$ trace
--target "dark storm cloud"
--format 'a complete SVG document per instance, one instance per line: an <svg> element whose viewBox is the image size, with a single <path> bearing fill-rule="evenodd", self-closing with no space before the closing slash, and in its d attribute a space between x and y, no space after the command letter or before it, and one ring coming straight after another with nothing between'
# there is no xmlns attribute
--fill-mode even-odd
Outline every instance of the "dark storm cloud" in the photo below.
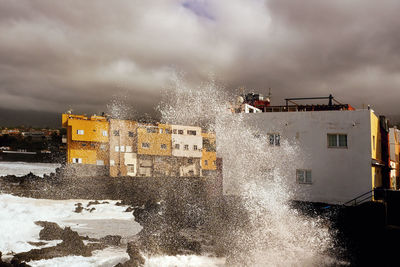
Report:
<svg viewBox="0 0 400 267"><path fill-rule="evenodd" d="M187 80L193 84L207 80L211 72L231 90L243 85L251 90L267 93L271 86L275 104L280 104L285 97L326 95L332 93L341 100L359 107L363 104L371 104L381 113L400 114L400 52L400 1L347 1L343 0L327 1L240 0L222 1L193 0L145 1L14 1L0 0L0 90L1 108L61 112L73 107L78 112L101 112L115 95L123 95L136 109L148 111L159 102L161 89L167 86L175 71L183 71Z"/></svg>

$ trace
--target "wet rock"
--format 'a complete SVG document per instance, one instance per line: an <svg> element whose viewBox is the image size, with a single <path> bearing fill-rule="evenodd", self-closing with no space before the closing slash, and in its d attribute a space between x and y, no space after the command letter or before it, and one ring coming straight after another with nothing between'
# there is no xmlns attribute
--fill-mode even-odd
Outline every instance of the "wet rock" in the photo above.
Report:
<svg viewBox="0 0 400 267"><path fill-rule="evenodd" d="M139 247L136 242L129 242L127 248L127 252L130 258L129 260L123 263L120 263L114 267L136 267L143 266L145 262L145 260L143 256L141 255Z"/></svg>
<svg viewBox="0 0 400 267"><path fill-rule="evenodd" d="M63 232L64 230L55 223L54 222L42 221L36 221L35 224L36 224L43 227L43 228L39 233L39 238L42 240L61 240L62 238Z"/></svg>
<svg viewBox="0 0 400 267"><path fill-rule="evenodd" d="M133 212L134 210L134 208L133 207L129 207L123 212Z"/></svg>
<svg viewBox="0 0 400 267"><path fill-rule="evenodd" d="M116 202L115 205L118 206L123 206L124 204L120 201L118 202Z"/></svg>
<svg viewBox="0 0 400 267"><path fill-rule="evenodd" d="M38 242L27 242L31 245L36 246L43 246L47 244L46 242L40 242L42 241Z"/></svg>
<svg viewBox="0 0 400 267"><path fill-rule="evenodd" d="M95 210L97 209L93 207L93 209L92 207L89 211L90 213L94 211Z"/></svg>
<svg viewBox="0 0 400 267"><path fill-rule="evenodd" d="M91 201L87 204L87 208L88 207L92 205L95 205L102 204L97 200L93 201Z"/></svg>
<svg viewBox="0 0 400 267"><path fill-rule="evenodd" d="M99 239L100 242L106 245L113 246L119 246L122 237L118 235L108 235Z"/></svg>
<svg viewBox="0 0 400 267"><path fill-rule="evenodd" d="M108 201L104 201L100 204L109 204L109 202Z"/></svg>
<svg viewBox="0 0 400 267"><path fill-rule="evenodd" d="M82 203L76 203L78 204L74 204L77 206L74 211L74 212L79 213L81 213L84 208L82 207Z"/></svg>

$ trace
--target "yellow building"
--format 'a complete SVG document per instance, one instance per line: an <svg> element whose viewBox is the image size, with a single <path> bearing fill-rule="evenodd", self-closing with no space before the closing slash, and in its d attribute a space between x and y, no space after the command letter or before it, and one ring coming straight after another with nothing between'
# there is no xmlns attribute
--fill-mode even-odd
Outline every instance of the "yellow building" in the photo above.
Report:
<svg viewBox="0 0 400 267"><path fill-rule="evenodd" d="M62 114L62 127L67 128L67 163L101 165L108 165L109 160L108 141L109 124L105 117L99 116L95 116L87 117L82 115Z"/></svg>
<svg viewBox="0 0 400 267"><path fill-rule="evenodd" d="M138 154L144 155L167 156L171 156L171 126L166 124L151 125L149 124L139 124L137 130L137 134Z"/></svg>
<svg viewBox="0 0 400 267"><path fill-rule="evenodd" d="M215 133L209 132L203 132L202 135L203 143L202 150L201 167L203 171L203 174L206 175L210 171L214 171L217 169L216 162L217 159L216 154L216 138Z"/></svg>
<svg viewBox="0 0 400 267"><path fill-rule="evenodd" d="M382 143L381 137L380 122L378 116L373 112L371 112L371 150L372 166L371 170L372 180L372 187L374 188L378 187L382 187L383 183L382 182L382 168L383 164L382 160L381 141Z"/></svg>

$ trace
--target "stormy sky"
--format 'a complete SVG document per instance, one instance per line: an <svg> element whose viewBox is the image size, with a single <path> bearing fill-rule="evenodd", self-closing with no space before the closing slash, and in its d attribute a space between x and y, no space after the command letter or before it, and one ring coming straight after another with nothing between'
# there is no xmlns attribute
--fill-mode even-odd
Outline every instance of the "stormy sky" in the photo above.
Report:
<svg viewBox="0 0 400 267"><path fill-rule="evenodd" d="M248 91L266 93L272 88L272 102L276 105L282 104L285 97L325 96L331 93L340 101L361 108L369 103L380 114L400 114L400 1L333 0L329 1L313 0L217 0L160 0L148 1L140 0L108 1L0 0L0 111L0 122L22 122L35 114L58 114L71 108L77 113L103 112L112 99L121 96L139 112L150 112L160 99L161 90L168 86L174 73L183 73L185 81L194 85L209 80L211 74L230 91L244 85ZM13 112L24 115L12 117Z"/></svg>

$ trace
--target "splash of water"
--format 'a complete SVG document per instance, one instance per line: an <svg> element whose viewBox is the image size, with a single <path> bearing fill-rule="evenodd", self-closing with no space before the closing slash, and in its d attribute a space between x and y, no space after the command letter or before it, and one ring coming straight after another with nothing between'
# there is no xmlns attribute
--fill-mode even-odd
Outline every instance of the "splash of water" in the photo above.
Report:
<svg viewBox="0 0 400 267"><path fill-rule="evenodd" d="M294 142L282 141L280 148L271 148L268 144L267 136L246 125L246 117L252 114L230 114L227 103L234 98L213 80L194 88L186 85L182 79L176 79L175 84L158 108L165 122L189 125L197 125L205 127L216 132L217 136L217 156L223 158L224 172L224 180L228 181L229 187L241 200L241 204L247 210L248 220L245 226L235 227L230 230L228 243L230 248L228 260L229 265L246 266L319 266L332 264L333 259L325 255L327 250L332 249L334 241L329 228L322 219L306 217L290 207L290 203L294 189L293 184L289 182L292 178L294 161L298 161L300 152Z"/></svg>

